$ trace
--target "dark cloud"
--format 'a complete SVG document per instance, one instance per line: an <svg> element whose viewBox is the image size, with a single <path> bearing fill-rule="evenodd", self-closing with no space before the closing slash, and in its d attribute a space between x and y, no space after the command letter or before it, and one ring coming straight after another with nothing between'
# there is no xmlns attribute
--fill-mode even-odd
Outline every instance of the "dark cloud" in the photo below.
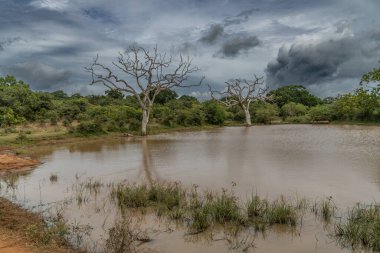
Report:
<svg viewBox="0 0 380 253"><path fill-rule="evenodd" d="M278 55L276 60L269 63L266 70L267 76L267 82L272 86L277 86L283 84L301 84L303 85L312 84L323 79L329 78L337 73L339 65L351 57L353 45L354 42L349 38L346 38L338 40L332 40L313 45L295 44L288 49L282 46L279 50Z"/></svg>
<svg viewBox="0 0 380 253"><path fill-rule="evenodd" d="M240 12L240 13L233 17L229 17L225 19L224 20L224 26L237 25L248 21L249 17L259 10L258 8L254 8L246 10Z"/></svg>
<svg viewBox="0 0 380 253"><path fill-rule="evenodd" d="M224 29L222 25L218 24L213 24L208 28L209 29L205 31L200 39L201 42L207 44L212 44L216 42L218 38L219 38L223 35L224 31Z"/></svg>
<svg viewBox="0 0 380 253"><path fill-rule="evenodd" d="M5 47L6 47L14 43L15 42L21 41L22 40L21 37L13 37L15 38L10 38L0 41L0 51L3 51Z"/></svg>
<svg viewBox="0 0 380 253"><path fill-rule="evenodd" d="M250 49L260 45L260 41L256 36L236 35L230 38L223 43L221 48L217 53L215 56L224 57L235 57L239 55L242 51L246 51Z"/></svg>
<svg viewBox="0 0 380 253"><path fill-rule="evenodd" d="M21 63L11 66L6 69L9 74L13 75L19 79L25 80L26 82L30 84L32 88L36 89L49 90L58 84L67 84L71 76L71 71L57 69L41 63L39 62L24 62L26 63Z"/></svg>
<svg viewBox="0 0 380 253"><path fill-rule="evenodd" d="M95 7L90 7L92 8L84 9L83 12L84 14L92 19L105 23L109 23L116 24L117 22L117 21L113 15L109 12L105 11L104 9Z"/></svg>
<svg viewBox="0 0 380 253"><path fill-rule="evenodd" d="M189 42L185 42L172 50L172 51L175 55L176 52L182 53L187 55L191 54L195 54L197 51L197 47L193 44Z"/></svg>
<svg viewBox="0 0 380 253"><path fill-rule="evenodd" d="M376 61L376 54L380 53L380 35L377 39L378 32L368 32L359 36L348 35L339 38L311 43L295 44L289 47L280 47L276 60L269 62L266 69L267 83L270 87L274 88L285 85L294 84L299 84L308 86L330 82L334 80L339 83L339 79L357 78L370 69ZM343 32L343 28L339 26L338 31Z"/></svg>

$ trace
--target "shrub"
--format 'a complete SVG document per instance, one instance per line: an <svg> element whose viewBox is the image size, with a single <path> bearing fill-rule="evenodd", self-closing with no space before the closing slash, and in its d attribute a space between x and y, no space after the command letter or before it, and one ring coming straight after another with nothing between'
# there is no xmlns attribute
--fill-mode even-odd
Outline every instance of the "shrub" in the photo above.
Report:
<svg viewBox="0 0 380 253"><path fill-rule="evenodd" d="M84 122L80 122L80 123L75 129L75 133L77 133L83 135L95 135L105 133L102 126L100 122L94 121L82 121Z"/></svg>
<svg viewBox="0 0 380 253"><path fill-rule="evenodd" d="M227 117L227 113L225 109L222 105L215 101L207 101L203 103L203 110L205 117L205 121L209 124L218 125L222 125L226 119Z"/></svg>
<svg viewBox="0 0 380 253"><path fill-rule="evenodd" d="M291 102L289 102L281 107L281 114L283 117L296 116L301 116L306 114L308 108L305 105L297 103Z"/></svg>
<svg viewBox="0 0 380 253"><path fill-rule="evenodd" d="M325 105L318 105L314 107L311 108L308 113L312 121L329 121L333 119L334 112L332 106L328 104L323 104Z"/></svg>
<svg viewBox="0 0 380 253"><path fill-rule="evenodd" d="M263 124L269 123L277 117L279 113L277 105L259 101L252 104L250 109L252 118L254 122L259 123L265 123Z"/></svg>

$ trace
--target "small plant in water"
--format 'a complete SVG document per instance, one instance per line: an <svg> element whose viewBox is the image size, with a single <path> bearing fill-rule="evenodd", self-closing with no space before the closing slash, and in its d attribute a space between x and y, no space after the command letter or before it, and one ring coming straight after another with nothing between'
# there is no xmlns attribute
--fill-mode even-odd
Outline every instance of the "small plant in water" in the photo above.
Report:
<svg viewBox="0 0 380 253"><path fill-rule="evenodd" d="M328 222L329 222L334 215L336 210L336 206L332 199L332 197L329 197L321 201L317 201L313 204L312 208L312 212L316 215L321 217L323 221Z"/></svg>
<svg viewBox="0 0 380 253"><path fill-rule="evenodd" d="M58 175L56 174L51 174L49 178L49 179L51 183L56 183L58 180Z"/></svg>
<svg viewBox="0 0 380 253"><path fill-rule="evenodd" d="M124 216L118 220L116 220L114 226L108 230L108 238L106 241L104 252L109 253L129 253L138 252L138 248L141 243L152 241L148 236L146 231L142 230L138 222L133 221L131 218Z"/></svg>

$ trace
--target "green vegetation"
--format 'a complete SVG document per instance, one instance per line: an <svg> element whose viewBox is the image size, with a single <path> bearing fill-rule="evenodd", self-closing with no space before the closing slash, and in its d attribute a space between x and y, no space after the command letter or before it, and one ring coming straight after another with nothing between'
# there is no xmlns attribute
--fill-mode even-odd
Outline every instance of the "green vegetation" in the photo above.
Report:
<svg viewBox="0 0 380 253"><path fill-rule="evenodd" d="M145 185L127 184L121 184L114 186L111 192L111 197L115 201L122 211L132 208L144 210L153 210L159 216L164 216L178 221L182 221L187 225L190 234L198 233L203 231L215 224L226 225L226 224L235 225L246 227L253 226L256 231L262 231L274 224L284 224L292 227L297 225L302 210L299 206L284 198L273 201L262 199L256 196L245 205L239 202L238 198L234 195L233 191L224 189L220 192L208 192L198 193L196 185L189 190L183 187L178 183L155 183L150 186Z"/></svg>
<svg viewBox="0 0 380 253"><path fill-rule="evenodd" d="M378 251L380 250L380 206L375 204L367 206L358 205L348 211L348 218L343 222L336 224L334 234L340 244L345 247L349 247L355 250L361 250L359 249Z"/></svg>
<svg viewBox="0 0 380 253"><path fill-rule="evenodd" d="M27 129L29 125L37 126L41 129L52 129L48 131L41 131L40 135L51 138L56 138L65 134L73 136L90 136L113 133L125 133L140 134L143 113L135 96L127 96L116 90L109 90L103 95L96 95L82 96L78 94L68 95L62 91L48 92L36 92L31 90L27 84L10 76L0 77L0 131L0 142L27 143L39 137L35 131ZM249 110L253 122L262 124L275 123L309 123L325 121L375 123L380 123L380 84L378 68L364 75L362 79L361 86L352 93L321 99L313 95L303 86L292 85L279 88L268 93L266 102L262 101L253 101L250 105ZM214 100L200 101L193 97L187 95L179 97L173 90L165 90L157 94L155 103L150 113L150 122L148 126L148 133L154 133L183 128L202 128L210 126L230 125L242 125L245 121L245 112L237 105L228 107Z"/></svg>

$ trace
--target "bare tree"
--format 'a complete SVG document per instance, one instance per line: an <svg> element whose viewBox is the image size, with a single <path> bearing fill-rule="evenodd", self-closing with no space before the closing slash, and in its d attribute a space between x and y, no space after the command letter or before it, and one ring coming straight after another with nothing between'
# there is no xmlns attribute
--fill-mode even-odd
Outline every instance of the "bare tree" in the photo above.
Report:
<svg viewBox="0 0 380 253"><path fill-rule="evenodd" d="M142 110L142 120L141 133L143 136L147 135L147 125L149 121L149 116L156 97L161 91L175 87L188 87L201 85L204 77L196 84L185 84L191 73L195 72L199 70L196 66L193 66L189 57L184 58L180 56L179 60L173 68L174 63L172 57L158 52L157 47L154 48L152 52L142 47L131 47L123 54L120 52L116 62L112 62L111 66L107 66L99 62L97 56L90 67L84 68L91 74L92 78L91 85L100 83L112 90L117 90L134 96L138 101L139 105Z"/></svg>
<svg viewBox="0 0 380 253"><path fill-rule="evenodd" d="M268 89L263 87L263 77L258 77L255 75L255 80L237 79L231 80L226 82L226 88L222 91L216 91L211 89L209 84L209 90L212 98L227 106L227 107L238 106L245 112L246 126L251 126L251 116L249 110L250 105L252 101L262 100L266 100L265 94ZM218 99L215 95L219 96Z"/></svg>

